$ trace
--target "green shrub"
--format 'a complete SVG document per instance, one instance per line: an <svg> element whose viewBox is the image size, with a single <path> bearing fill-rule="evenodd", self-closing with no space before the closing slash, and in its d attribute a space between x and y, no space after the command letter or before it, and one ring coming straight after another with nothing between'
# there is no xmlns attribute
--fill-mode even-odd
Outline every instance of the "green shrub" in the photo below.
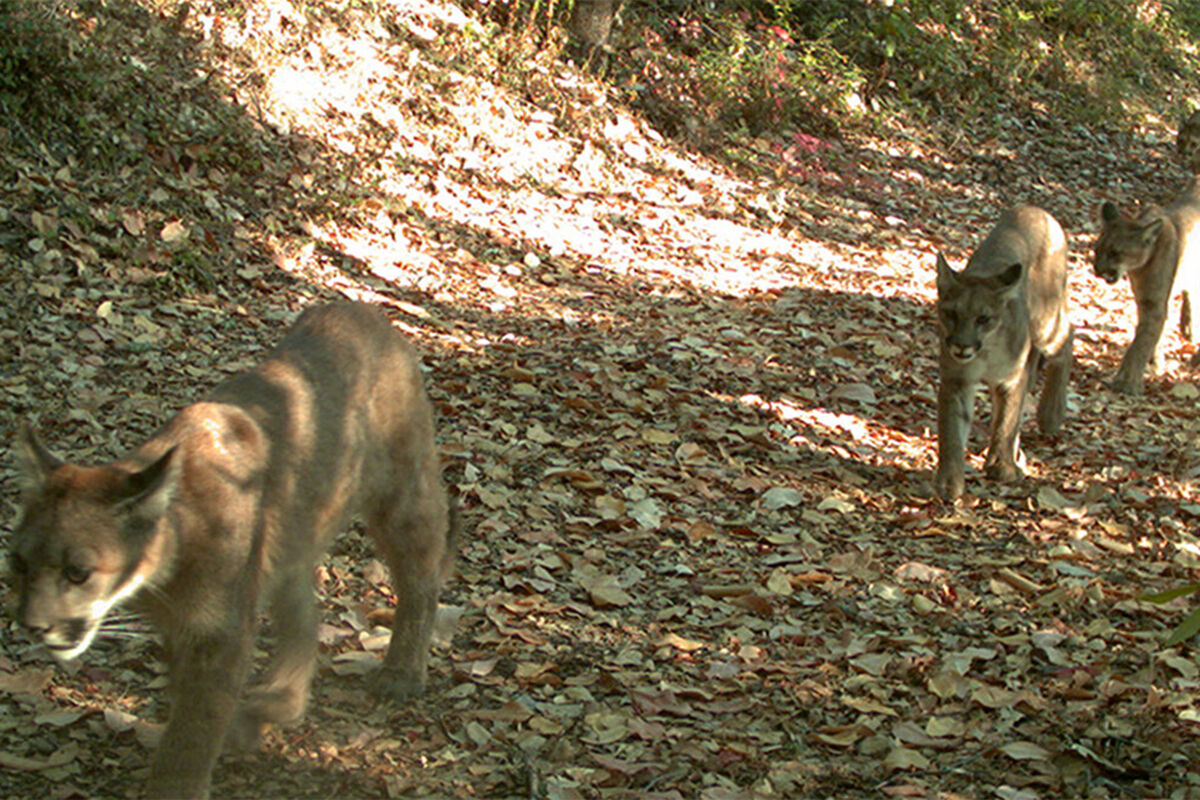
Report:
<svg viewBox="0 0 1200 800"><path fill-rule="evenodd" d="M1197 73L1195 49L1177 46L1185 37L1183 10L1165 8L1155 14L1123 0L975 0L963 4L940 0L790 0L786 13L803 35L832 29L831 43L866 74L870 92L885 100L892 96L904 102L914 100L939 109L972 109L978 102L1050 105L1053 111L1086 122L1123 116L1129 109L1129 98L1172 94L1172 85Z"/></svg>
<svg viewBox="0 0 1200 800"><path fill-rule="evenodd" d="M646 41L645 28L658 33L671 48L678 29L692 27L697 64L654 53L654 65L681 97L690 97L709 121L732 122L753 129L805 113L838 121L847 109L846 99L861 96L874 111L894 110L909 115L949 113L962 117L987 118L1000 108L1033 107L1084 124L1118 124L1141 114L1182 114L1185 100L1197 94L1200 58L1194 37L1200 36L1200 5L1193 3L1133 4L1120 0L743 0L724 4L700 0L631 0L624 33L628 39ZM670 90L645 90L668 108Z"/></svg>
<svg viewBox="0 0 1200 800"><path fill-rule="evenodd" d="M0 0L0 104L13 116L52 112L57 104L55 98L76 92L81 84L81 42L72 27L53 6L31 0Z"/></svg>
<svg viewBox="0 0 1200 800"><path fill-rule="evenodd" d="M707 41L698 54L697 90L707 98L717 119L755 134L784 127L795 127L798 122L828 111L844 111L847 98L853 96L861 79L858 71L824 39L799 41L783 26L760 24L749 26L736 18L723 20L715 26L718 33Z"/></svg>

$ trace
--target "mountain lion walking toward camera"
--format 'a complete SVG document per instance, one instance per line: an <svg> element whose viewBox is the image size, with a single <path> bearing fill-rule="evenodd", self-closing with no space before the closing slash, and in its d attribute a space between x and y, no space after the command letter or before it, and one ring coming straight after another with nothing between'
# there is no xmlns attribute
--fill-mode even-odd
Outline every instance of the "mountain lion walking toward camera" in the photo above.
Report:
<svg viewBox="0 0 1200 800"><path fill-rule="evenodd" d="M291 720L303 713L315 664L317 622L313 570L333 534L359 513L391 571L397 602L391 642L371 688L389 699L419 692L425 685L427 656L440 586L452 563L454 544L450 510L441 481L431 410L417 365L406 342L374 308L341 302L307 310L264 363L219 385L202 401L186 407L129 456L95 468L60 462L24 424L15 442L23 488L23 515L13 538L10 560L19 597L18 620L60 660L71 660L88 648L110 610L121 603L135 604L150 617L164 637L173 709L152 765L148 793L155 798L201 798L208 794L211 770L224 744L236 749L253 743L265 724ZM278 651L263 684L243 693L250 667L259 601L270 602Z"/></svg>
<svg viewBox="0 0 1200 800"><path fill-rule="evenodd" d="M1137 323L1133 340L1126 351L1111 385L1116 392L1142 394L1144 375L1148 366L1154 371L1159 365L1159 351L1170 299L1176 293L1182 294L1180 332L1187 341L1195 343L1200 334L1194 322L1194 303L1200 300L1200 220L1200 187L1194 178L1184 193L1164 210L1152 205L1135 217L1126 217L1112 202L1105 202L1101 209L1101 231L1094 245L1093 266L1097 275L1111 284L1128 274L1137 309Z"/></svg>
<svg viewBox="0 0 1200 800"><path fill-rule="evenodd" d="M1066 310L1066 239L1055 218L1037 207L1020 206L1007 211L969 260L965 270L955 273L939 253L937 263L937 311L940 329L940 366L938 398L938 461L934 489L946 500L957 498L964 490L965 453L976 388L981 382L989 387L993 406L986 469L989 476L1009 481L1019 477L1019 425L1028 388L1042 362L1046 365L1046 383L1037 406L1041 431L1053 434L1060 429L1066 413L1066 395L1072 361L1073 331Z"/></svg>
<svg viewBox="0 0 1200 800"><path fill-rule="evenodd" d="M1187 119L1183 121L1178 132L1176 142L1179 159L1185 168L1194 175L1200 174L1200 110L1192 113Z"/></svg>

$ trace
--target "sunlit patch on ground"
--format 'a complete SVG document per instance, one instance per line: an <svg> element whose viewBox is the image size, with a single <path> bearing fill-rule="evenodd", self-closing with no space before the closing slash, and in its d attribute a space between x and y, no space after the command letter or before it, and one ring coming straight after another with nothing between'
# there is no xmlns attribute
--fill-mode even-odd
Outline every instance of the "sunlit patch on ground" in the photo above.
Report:
<svg viewBox="0 0 1200 800"><path fill-rule="evenodd" d="M545 58L536 94L510 86L482 27L454 7L414 1L339 8L270 1L227 9L195 4L185 24L202 42L171 86L222 85L261 138L238 143L246 161L185 166L220 147L155 154L135 181L24 153L10 164L17 188L0 199L1 223L20 226L0 314L0 391L13 413L40 417L73 456L96 461L122 451L230 371L256 362L303 304L345 295L381 305L422 351L447 466L466 521L462 558L445 597L461 614L449 647L435 650L432 692L402 708L372 706L360 684L391 596L359 537L344 536L323 568L322 665L306 720L272 735L264 753L223 762L217 785L221 796L651 797L935 797L1166 796L1194 776L1197 673L1188 648L1161 649L1161 637L1186 607L1149 607L1137 595L1194 579L1197 459L1191 348L1169 333L1170 367L1141 400L1113 396L1103 388L1133 330L1129 288L1098 283L1086 266L1101 178L1162 193L1172 187L1160 150L1142 142L1120 169L1092 134L977 142L964 132L891 128L855 133L778 171L768 142L746 147L762 169L731 168L668 140L610 100L608 87ZM972 471L965 501L953 509L931 499L927 477L935 462L934 253L961 264L1004 205L1036 201L1058 216L1070 235L1072 303L1079 361L1065 433L1045 438L1025 428L1032 473L1023 484L999 485ZM128 714L162 718L154 647L137 642L65 675L15 648L0 657L0 750L40 767L0 775L8 794L126 795L147 755ZM139 27L122 37L142 64L169 62ZM990 410L981 397L973 446L978 451ZM237 198L214 174L252 184ZM0 460L7 500L15 502L8 460Z"/></svg>

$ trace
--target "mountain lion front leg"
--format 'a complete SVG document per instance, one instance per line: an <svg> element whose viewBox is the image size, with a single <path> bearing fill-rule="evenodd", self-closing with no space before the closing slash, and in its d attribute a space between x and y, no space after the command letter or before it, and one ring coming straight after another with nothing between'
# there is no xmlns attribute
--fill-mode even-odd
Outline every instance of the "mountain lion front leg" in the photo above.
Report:
<svg viewBox="0 0 1200 800"><path fill-rule="evenodd" d="M944 367L938 391L938 463L934 484L937 495L948 502L962 495L965 485L965 452L972 415L975 384L966 382L955 376L946 376Z"/></svg>
<svg viewBox="0 0 1200 800"><path fill-rule="evenodd" d="M306 708L317 656L317 633L319 620L314 598L313 569L304 563L280 576L272 601L271 614L276 632L276 653L268 676L263 685L253 688L239 707L227 748L231 752L253 748L268 725L286 723L298 719Z"/></svg>
<svg viewBox="0 0 1200 800"><path fill-rule="evenodd" d="M172 637L167 649L171 657L169 672L172 700L169 720L153 760L147 793L149 798L198 800L208 797L212 770L218 756L237 706L238 698L249 668L252 637L249 619L234 633L219 631L204 636L184 635Z"/></svg>
<svg viewBox="0 0 1200 800"><path fill-rule="evenodd" d="M1157 353L1166 319L1169 296L1169 282L1166 288L1159 286L1160 281L1134 281L1131 274L1131 284L1137 301L1138 317L1134 338L1123 357L1119 368L1110 386L1114 391L1137 395L1142 394L1144 375L1149 364L1158 364Z"/></svg>
<svg viewBox="0 0 1200 800"><path fill-rule="evenodd" d="M985 463L985 473L990 477L1005 481L1013 481L1022 476L1022 470L1018 464L1019 452L1019 430L1029 377L1029 369L1024 365L1016 371L1016 376L1005 382L998 382L991 387L992 411L990 440Z"/></svg>
<svg viewBox="0 0 1200 800"><path fill-rule="evenodd" d="M1066 339L1057 352L1045 357L1045 382L1038 402L1037 413L1039 428L1045 434L1052 435L1058 432L1063 424L1067 408L1067 392L1073 364L1073 350L1074 328L1070 327Z"/></svg>

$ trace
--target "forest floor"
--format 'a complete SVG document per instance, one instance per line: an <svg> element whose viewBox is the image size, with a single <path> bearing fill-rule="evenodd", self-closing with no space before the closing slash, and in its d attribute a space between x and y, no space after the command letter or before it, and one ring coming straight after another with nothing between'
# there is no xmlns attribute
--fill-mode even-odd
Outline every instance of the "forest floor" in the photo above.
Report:
<svg viewBox="0 0 1200 800"><path fill-rule="evenodd" d="M32 417L55 452L86 462L120 454L217 381L258 361L304 305L345 295L379 304L420 349L437 413L447 481L459 491L466 531L426 695L395 709L374 704L362 685L383 641L371 620L392 600L384 573L359 535L342 536L321 572L322 662L306 718L267 737L262 753L225 756L215 775L214 797L700 798L1200 798L1200 673L1192 645L1161 646L1190 603L1153 606L1135 598L1197 579L1198 379L1172 323L1167 368L1135 399L1105 389L1134 327L1128 284L1109 287L1089 273L1098 202L1165 201L1184 184L1164 126L1121 135L1064 126L1034 109L1014 107L987 141L945 124L881 123L874 132L742 144L733 167L687 151L608 101L606 86L548 60L515 88L484 49L479 26L445 6L397 0L383 23L348 11L303 17L287 4L263 0L235 19L196 2L186 16L109 3L102 26L141 78L135 89L189 119L243 117L244 123L166 145L110 123L127 168L106 172L56 144L0 148L0 378L2 451L19 416ZM931 496L936 416L935 253L959 266L1005 206L1027 202L1046 207L1070 234L1071 313L1078 329L1068 425L1054 438L1026 426L1027 480L1002 486L979 474L987 405L981 396L966 497L950 506ZM72 670L56 669L10 622L0 660L0 796L137 797L164 707L158 648L152 638L97 643ZM17 514L12 458L0 458L7 521Z"/></svg>

